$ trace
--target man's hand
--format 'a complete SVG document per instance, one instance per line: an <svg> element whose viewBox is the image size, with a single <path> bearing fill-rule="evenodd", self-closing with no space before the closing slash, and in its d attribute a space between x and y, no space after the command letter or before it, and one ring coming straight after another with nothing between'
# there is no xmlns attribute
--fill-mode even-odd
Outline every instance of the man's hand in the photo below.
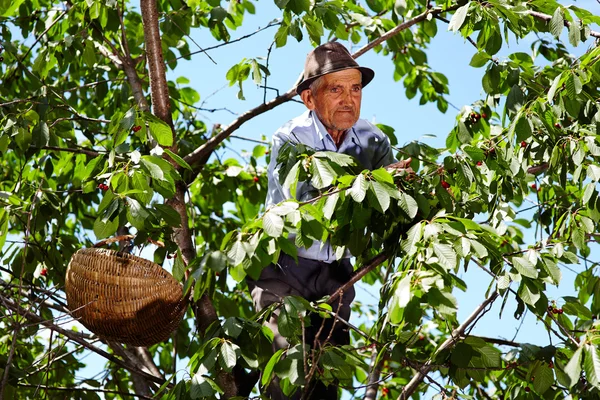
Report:
<svg viewBox="0 0 600 400"><path fill-rule="evenodd" d="M414 170L410 167L411 161L412 163L412 158L408 158L392 164L385 167L386 170L392 174L396 175L409 176L414 176L415 174Z"/></svg>

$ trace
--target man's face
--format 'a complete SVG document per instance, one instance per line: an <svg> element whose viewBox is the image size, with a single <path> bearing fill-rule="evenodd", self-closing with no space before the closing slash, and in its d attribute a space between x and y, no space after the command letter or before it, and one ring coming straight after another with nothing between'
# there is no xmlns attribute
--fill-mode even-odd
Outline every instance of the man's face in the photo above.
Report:
<svg viewBox="0 0 600 400"><path fill-rule="evenodd" d="M362 94L362 79L360 71L356 69L348 69L328 74L323 76L320 84L315 91L309 89L302 92L301 97L305 104L309 109L314 110L320 120L328 131L346 131L354 125L360 116L360 110Z"/></svg>

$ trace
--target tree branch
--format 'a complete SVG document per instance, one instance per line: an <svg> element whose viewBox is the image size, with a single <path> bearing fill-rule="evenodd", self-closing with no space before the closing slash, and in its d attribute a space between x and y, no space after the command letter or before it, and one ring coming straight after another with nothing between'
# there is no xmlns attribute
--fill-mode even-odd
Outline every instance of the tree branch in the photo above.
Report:
<svg viewBox="0 0 600 400"><path fill-rule="evenodd" d="M344 284L333 293L331 295L327 302L331 305L342 293L346 291L369 272L386 261L387 257L383 252L371 259L366 265L364 265L360 268L354 272L349 281Z"/></svg>
<svg viewBox="0 0 600 400"><path fill-rule="evenodd" d="M166 123L173 130L173 124L170 106L170 99L166 77L166 73L162 50L158 17L157 1L149 0L140 3L145 39L148 68L150 79L151 97L153 112L156 116ZM170 150L176 152L174 131L173 134L173 145Z"/></svg>
<svg viewBox="0 0 600 400"><path fill-rule="evenodd" d="M537 11L531 10L527 10L527 13L532 16L539 19L543 20L547 22L551 20L552 16ZM600 38L600 32L592 31L590 31L590 36L598 38ZM564 25L568 28L570 27L571 23L565 19L564 21Z"/></svg>
<svg viewBox="0 0 600 400"><path fill-rule="evenodd" d="M452 331L450 337L443 342L429 359L419 370L416 374L403 389L401 393L398 397L398 400L406 400L410 398L428 373L433 368L432 361L436 355L458 342L472 323L479 318L480 314L484 313L489 305L493 303L498 296L498 292L495 292L475 309L472 313L459 327Z"/></svg>
<svg viewBox="0 0 600 400"><path fill-rule="evenodd" d="M381 363L378 359L378 353L376 349L374 349L371 358L371 363L370 368L364 400L376 400L379 387L381 371L382 372Z"/></svg>

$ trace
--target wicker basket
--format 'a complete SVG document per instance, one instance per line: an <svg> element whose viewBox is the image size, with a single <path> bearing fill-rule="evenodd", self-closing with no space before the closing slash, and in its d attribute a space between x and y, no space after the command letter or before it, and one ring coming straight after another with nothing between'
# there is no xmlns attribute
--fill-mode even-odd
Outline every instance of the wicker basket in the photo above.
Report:
<svg viewBox="0 0 600 400"><path fill-rule="evenodd" d="M68 307L76 318L86 327L103 339L138 346L148 346L166 340L181 321L187 308L187 300L183 298L182 285L159 265L145 259L128 254L111 250L95 248L88 248L77 251L72 257L67 269L66 282L66 291Z"/></svg>

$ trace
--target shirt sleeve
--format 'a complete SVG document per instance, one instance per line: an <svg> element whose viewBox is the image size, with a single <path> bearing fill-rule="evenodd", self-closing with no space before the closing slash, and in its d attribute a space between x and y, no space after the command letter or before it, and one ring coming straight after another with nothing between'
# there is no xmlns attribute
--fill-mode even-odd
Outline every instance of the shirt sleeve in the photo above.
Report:
<svg viewBox="0 0 600 400"><path fill-rule="evenodd" d="M291 196L288 189L284 189L280 182L279 172L280 173L279 167L277 164L277 158L280 150L287 141L276 133L273 135L270 161L267 170L268 186L267 190L266 207L268 208L272 205L277 204L287 199L291 198Z"/></svg>

